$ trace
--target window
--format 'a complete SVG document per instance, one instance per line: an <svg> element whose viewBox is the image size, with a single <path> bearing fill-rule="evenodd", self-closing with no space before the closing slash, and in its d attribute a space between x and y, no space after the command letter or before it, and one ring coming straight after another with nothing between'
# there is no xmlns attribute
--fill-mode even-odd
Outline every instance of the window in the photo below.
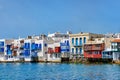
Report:
<svg viewBox="0 0 120 80"><path fill-rule="evenodd" d="M76 47L78 44L78 38L76 38Z"/></svg>
<svg viewBox="0 0 120 80"><path fill-rule="evenodd" d="M42 44L39 44L38 47L40 50L42 46Z"/></svg>
<svg viewBox="0 0 120 80"><path fill-rule="evenodd" d="M0 46L4 46L4 42L0 42Z"/></svg>
<svg viewBox="0 0 120 80"><path fill-rule="evenodd" d="M58 54L58 58L60 58L60 54Z"/></svg>
<svg viewBox="0 0 120 80"><path fill-rule="evenodd" d="M78 54L78 48L76 48L76 54Z"/></svg>
<svg viewBox="0 0 120 80"><path fill-rule="evenodd" d="M38 44L35 44L35 48L37 51L38 47Z"/></svg>
<svg viewBox="0 0 120 80"><path fill-rule="evenodd" d="M30 50L25 50L24 52L24 56L30 56Z"/></svg>
<svg viewBox="0 0 120 80"><path fill-rule="evenodd" d="M69 40L67 40L67 46L69 46Z"/></svg>
<svg viewBox="0 0 120 80"><path fill-rule="evenodd" d="M99 52L98 50L98 54L102 54Z"/></svg>
<svg viewBox="0 0 120 80"><path fill-rule="evenodd" d="M114 47L112 44L111 48L113 49Z"/></svg>
<svg viewBox="0 0 120 80"><path fill-rule="evenodd" d="M84 43L86 43L86 37L84 37Z"/></svg>
<svg viewBox="0 0 120 80"><path fill-rule="evenodd" d="M80 54L82 54L82 48L80 48Z"/></svg>
<svg viewBox="0 0 120 80"><path fill-rule="evenodd" d="M91 50L90 52L89 50L88 54L92 54Z"/></svg>
<svg viewBox="0 0 120 80"><path fill-rule="evenodd" d="M66 39L65 42L66 44Z"/></svg>
<svg viewBox="0 0 120 80"><path fill-rule="evenodd" d="M112 52L110 52L109 55L112 55Z"/></svg>
<svg viewBox="0 0 120 80"><path fill-rule="evenodd" d="M4 48L0 48L0 52L4 52Z"/></svg>
<svg viewBox="0 0 120 80"><path fill-rule="evenodd" d="M35 48L35 43L32 43L31 45L31 49L34 50Z"/></svg>
<svg viewBox="0 0 120 80"><path fill-rule="evenodd" d="M99 50L97 53L100 54Z"/></svg>
<svg viewBox="0 0 120 80"><path fill-rule="evenodd" d="M57 58L57 54L55 54L55 58Z"/></svg>
<svg viewBox="0 0 120 80"><path fill-rule="evenodd" d="M47 44L45 42L44 46L47 47Z"/></svg>
<svg viewBox="0 0 120 80"><path fill-rule="evenodd" d="M24 49L25 48L26 49L30 49L30 43L25 43Z"/></svg>
<svg viewBox="0 0 120 80"><path fill-rule="evenodd" d="M50 54L50 58L52 58L52 54Z"/></svg>
<svg viewBox="0 0 120 80"><path fill-rule="evenodd" d="M82 38L80 38L80 45L82 45Z"/></svg>
<svg viewBox="0 0 120 80"><path fill-rule="evenodd" d="M101 45L99 44L94 45L97 47L101 47Z"/></svg>
<svg viewBox="0 0 120 80"><path fill-rule="evenodd" d="M112 47L111 45L112 49L117 49L117 43L112 43Z"/></svg>
<svg viewBox="0 0 120 80"><path fill-rule="evenodd" d="M74 48L72 48L72 52L74 55Z"/></svg>
<svg viewBox="0 0 120 80"><path fill-rule="evenodd" d="M117 45L115 45L114 48L117 49Z"/></svg>
<svg viewBox="0 0 120 80"><path fill-rule="evenodd" d="M98 51L93 52L96 54L97 54L101 53Z"/></svg>
<svg viewBox="0 0 120 80"><path fill-rule="evenodd" d="M11 45L7 45L7 50L10 50Z"/></svg>
<svg viewBox="0 0 120 80"><path fill-rule="evenodd" d="M74 44L74 38L72 38L72 44Z"/></svg>

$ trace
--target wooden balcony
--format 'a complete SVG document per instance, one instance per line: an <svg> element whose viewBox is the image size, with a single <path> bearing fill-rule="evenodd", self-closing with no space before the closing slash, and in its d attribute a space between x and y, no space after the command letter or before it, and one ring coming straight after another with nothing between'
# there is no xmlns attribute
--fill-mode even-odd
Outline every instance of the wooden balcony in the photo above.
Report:
<svg viewBox="0 0 120 80"><path fill-rule="evenodd" d="M100 51L104 50L104 44L88 44L90 45L87 44L85 45L84 46L84 51L93 51L97 50Z"/></svg>

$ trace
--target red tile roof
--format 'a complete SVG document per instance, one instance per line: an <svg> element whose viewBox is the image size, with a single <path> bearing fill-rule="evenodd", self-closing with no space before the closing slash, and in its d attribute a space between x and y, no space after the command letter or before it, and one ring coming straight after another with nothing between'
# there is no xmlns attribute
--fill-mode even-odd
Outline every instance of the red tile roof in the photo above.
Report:
<svg viewBox="0 0 120 80"><path fill-rule="evenodd" d="M111 42L120 42L120 39L115 39Z"/></svg>

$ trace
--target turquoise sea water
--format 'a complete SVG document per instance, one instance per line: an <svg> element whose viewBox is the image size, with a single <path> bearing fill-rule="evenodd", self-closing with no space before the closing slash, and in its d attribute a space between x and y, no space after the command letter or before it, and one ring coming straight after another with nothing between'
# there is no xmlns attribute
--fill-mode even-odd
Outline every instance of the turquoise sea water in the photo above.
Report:
<svg viewBox="0 0 120 80"><path fill-rule="evenodd" d="M110 64L92 64L88 65L82 64L67 64L51 63L1 63L0 66L0 80L120 80L120 65Z"/></svg>

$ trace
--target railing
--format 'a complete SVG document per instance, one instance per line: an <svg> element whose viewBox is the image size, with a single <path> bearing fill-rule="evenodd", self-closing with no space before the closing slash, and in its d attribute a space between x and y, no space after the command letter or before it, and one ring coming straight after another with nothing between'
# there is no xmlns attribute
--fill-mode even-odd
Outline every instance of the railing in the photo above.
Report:
<svg viewBox="0 0 120 80"><path fill-rule="evenodd" d="M74 47L80 47L84 45L81 44L73 44Z"/></svg>
<svg viewBox="0 0 120 80"><path fill-rule="evenodd" d="M97 47L91 46L93 47L84 47L84 51L88 51L95 50L101 50L101 51L105 49L102 47Z"/></svg>
<svg viewBox="0 0 120 80"><path fill-rule="evenodd" d="M113 56L111 55L102 55L102 58L113 58Z"/></svg>
<svg viewBox="0 0 120 80"><path fill-rule="evenodd" d="M102 54L94 54L84 53L84 57L89 58L102 58Z"/></svg>

